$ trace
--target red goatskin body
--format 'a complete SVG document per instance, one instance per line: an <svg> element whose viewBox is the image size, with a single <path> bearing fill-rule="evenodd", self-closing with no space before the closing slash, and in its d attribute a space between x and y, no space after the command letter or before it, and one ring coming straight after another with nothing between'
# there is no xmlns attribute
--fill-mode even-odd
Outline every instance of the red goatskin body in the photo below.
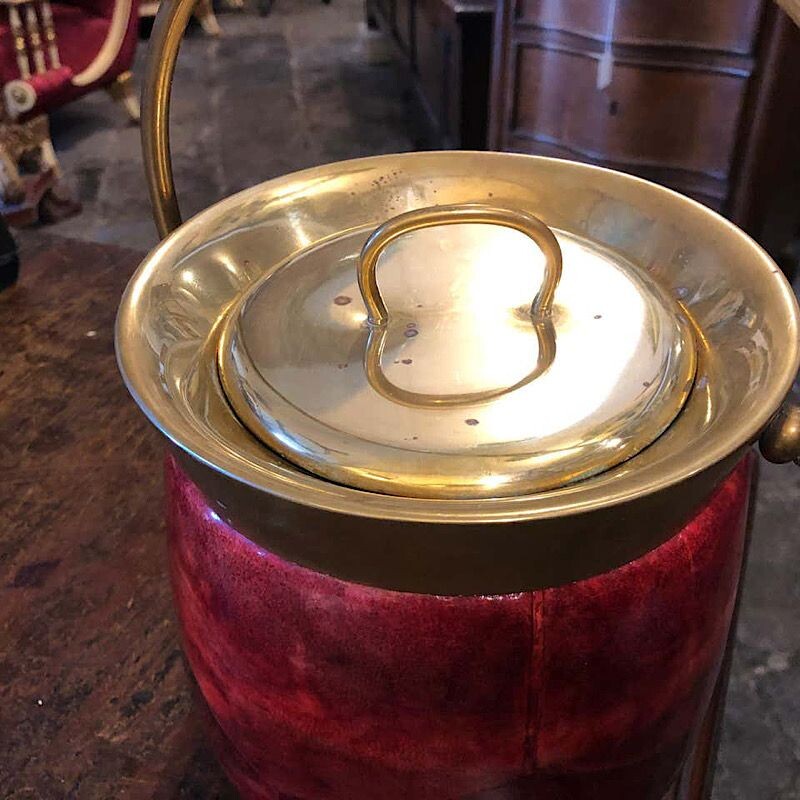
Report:
<svg viewBox="0 0 800 800"><path fill-rule="evenodd" d="M679 534L642 558L603 575L553 589L499 596L447 597L394 592L349 583L291 564L261 549L220 520L199 490L170 457L167 463L171 573L187 658L214 723L214 738L224 768L245 799L254 800L661 800L678 775L691 737L708 706L727 638L742 561L752 461L748 456Z"/></svg>

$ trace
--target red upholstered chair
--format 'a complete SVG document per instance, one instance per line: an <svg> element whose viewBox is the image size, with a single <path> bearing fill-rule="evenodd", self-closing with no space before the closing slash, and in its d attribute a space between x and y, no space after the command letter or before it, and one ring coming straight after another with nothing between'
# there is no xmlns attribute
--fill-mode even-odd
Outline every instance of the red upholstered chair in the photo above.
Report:
<svg viewBox="0 0 800 800"><path fill-rule="evenodd" d="M138 0L0 0L0 162L0 180L4 203L31 209L34 217L41 215L37 209L46 195L54 202L60 171L50 140L47 113L98 88L106 88L134 121L139 120L139 104L132 87L130 70L138 37ZM18 166L23 162L33 168L34 179L22 180ZM78 207L66 197L57 203L66 213Z"/></svg>
<svg viewBox="0 0 800 800"><path fill-rule="evenodd" d="M138 110L130 84L130 67L134 57L138 31L138 0L71 0L51 2L47 0L0 0L0 65L4 104L9 119L21 122L61 106L97 88L107 88L124 103L129 115L138 119Z"/></svg>

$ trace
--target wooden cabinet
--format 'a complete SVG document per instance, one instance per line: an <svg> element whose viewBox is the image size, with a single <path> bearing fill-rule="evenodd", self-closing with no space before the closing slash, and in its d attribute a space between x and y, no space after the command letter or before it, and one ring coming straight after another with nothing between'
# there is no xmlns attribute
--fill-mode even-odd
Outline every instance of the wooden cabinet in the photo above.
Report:
<svg viewBox="0 0 800 800"><path fill-rule="evenodd" d="M636 172L679 187L715 206L727 192L727 174L736 143L736 133L744 102L745 84L740 75L723 71L655 69L633 59L615 64L610 91L597 91L597 60L576 49L547 46L549 37L527 37L516 46L516 81L526 91L515 93L502 148L593 161Z"/></svg>
<svg viewBox="0 0 800 800"><path fill-rule="evenodd" d="M435 146L506 150L576 159L631 172L682 192L724 213L756 238L780 261L792 246L800 254L800 72L800 31L772 0L586 0L367 0L367 5L394 40L412 72L423 112L433 129ZM598 89L598 68L608 39L613 56L610 84ZM790 272L797 256L784 263ZM607 15L614 5L613 25Z"/></svg>
<svg viewBox="0 0 800 800"><path fill-rule="evenodd" d="M603 41L607 30L609 10L613 12L613 39L619 44L655 46L671 43L708 50L729 51L746 55L753 49L762 3L751 0L631 0L617 0L615 11L610 0L520 0L513 11L518 25L532 25L541 29L570 31L588 40Z"/></svg>
<svg viewBox="0 0 800 800"><path fill-rule="evenodd" d="M470 149L486 149L491 65L492 29L495 0L371 0L367 4L368 15L372 14L384 31L392 36L413 74L419 105L431 127L431 139L436 146Z"/></svg>
<svg viewBox="0 0 800 800"><path fill-rule="evenodd" d="M490 148L572 158L627 171L672 187L724 212L763 241L775 233L775 217L783 217L786 228L768 246L789 235L789 227L800 219L795 200L800 158L800 33L774 3L763 0L695 0L685 3L664 0L531 0L497 0L489 144ZM613 53L611 80L605 88L598 88L598 67L608 39ZM787 205L795 205L794 223ZM612 23L607 16L616 4Z"/></svg>

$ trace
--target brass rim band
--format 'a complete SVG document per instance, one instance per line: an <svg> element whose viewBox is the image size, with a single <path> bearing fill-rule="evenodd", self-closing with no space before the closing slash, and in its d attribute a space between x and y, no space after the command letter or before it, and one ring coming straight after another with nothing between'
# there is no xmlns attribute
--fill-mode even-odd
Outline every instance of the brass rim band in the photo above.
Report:
<svg viewBox="0 0 800 800"><path fill-rule="evenodd" d="M155 223L160 237L164 238L181 225L182 221L175 190L171 159L169 127L169 116L172 82L180 44L194 7L194 0L163 0L159 6L151 34L146 65L142 101L142 119L141 130L144 164Z"/></svg>

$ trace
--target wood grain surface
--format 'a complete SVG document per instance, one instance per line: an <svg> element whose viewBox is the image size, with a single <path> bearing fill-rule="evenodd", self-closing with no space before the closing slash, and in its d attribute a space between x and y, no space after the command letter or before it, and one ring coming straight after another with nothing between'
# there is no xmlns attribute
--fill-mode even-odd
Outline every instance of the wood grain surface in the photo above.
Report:
<svg viewBox="0 0 800 800"><path fill-rule="evenodd" d="M162 518L162 449L159 435L150 427L127 394L117 370L113 350L113 325L120 294L142 256L136 252L64 239L41 237L21 252L21 282L0 295L0 798L57 798L230 798L234 796L204 743L180 651L167 576Z"/></svg>

